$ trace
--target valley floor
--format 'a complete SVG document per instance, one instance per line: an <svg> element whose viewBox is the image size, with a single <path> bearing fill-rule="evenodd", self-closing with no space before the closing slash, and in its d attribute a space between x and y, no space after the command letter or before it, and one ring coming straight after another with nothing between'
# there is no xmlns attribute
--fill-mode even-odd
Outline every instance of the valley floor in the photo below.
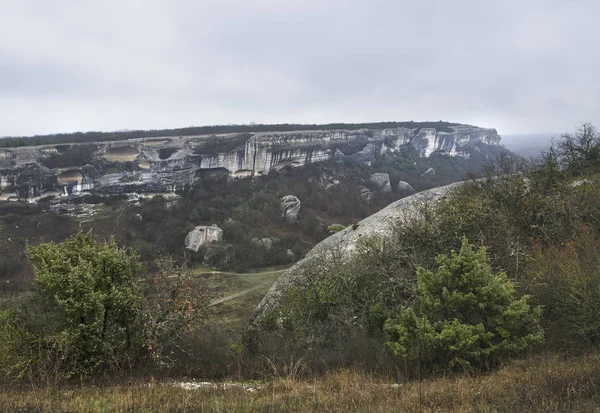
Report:
<svg viewBox="0 0 600 413"><path fill-rule="evenodd" d="M391 381L351 371L335 372L313 380L297 380L287 377L273 377L263 383L251 386L232 386L219 389L209 386L193 390L182 389L180 384L167 381L123 379L120 384L102 385L89 384L57 387L28 385L0 390L0 412L228 412L325 412L387 412L391 411L494 412L600 412L600 351L581 356L563 356L549 353L510 363L497 371L486 375L461 376L395 384Z"/></svg>

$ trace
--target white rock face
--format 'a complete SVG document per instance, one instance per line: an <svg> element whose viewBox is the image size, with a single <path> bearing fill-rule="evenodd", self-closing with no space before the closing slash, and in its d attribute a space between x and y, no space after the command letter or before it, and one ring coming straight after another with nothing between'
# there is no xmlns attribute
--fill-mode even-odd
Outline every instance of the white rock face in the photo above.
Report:
<svg viewBox="0 0 600 413"><path fill-rule="evenodd" d="M77 165L64 169L42 167L43 159L59 153L56 145L48 145L2 149L0 153L0 189L4 192L16 193L19 199L35 200L43 190L58 189L66 196L76 195L89 192L105 195L128 193L170 193L194 184L200 171L218 169L235 178L242 178L264 174L289 166L299 166L320 161L347 159L371 165L377 152L391 156L407 146L412 146L422 158L437 153L453 156L468 157L470 151L479 149L481 144L498 145L500 140L496 130L463 125L445 127L444 132L429 128L395 128L344 130L313 130L243 134L197 135L178 138L166 137L132 139L121 141L96 143L98 148L93 159L114 162L131 161L138 169L131 174L106 173L92 165ZM211 148L210 143L216 139L222 145Z"/></svg>
<svg viewBox="0 0 600 413"><path fill-rule="evenodd" d="M397 189L399 194L404 197L415 193L415 189L407 182L403 181L399 181L397 185Z"/></svg>
<svg viewBox="0 0 600 413"><path fill-rule="evenodd" d="M215 225L210 226L196 226L193 230L188 233L185 239L185 248L197 252L202 246L207 245L213 242L221 242L223 239L223 230Z"/></svg>
<svg viewBox="0 0 600 413"><path fill-rule="evenodd" d="M369 181L375 184L384 192L388 193L392 191L389 175L388 173L373 173L369 179Z"/></svg>
<svg viewBox="0 0 600 413"><path fill-rule="evenodd" d="M296 196L292 195L286 195L280 199L281 203L282 215L286 220L289 224L293 224L297 223L298 219L298 214L301 208L301 202Z"/></svg>
<svg viewBox="0 0 600 413"><path fill-rule="evenodd" d="M452 132L439 132L431 128L423 128L416 132L413 130L405 128L392 128L381 130L379 136L386 138L386 142L382 147L382 154L391 150L396 150L405 145L412 145L417 150L421 157L428 157L436 152L451 156L468 157L466 149L480 143L491 145L498 145L500 141L500 137L495 129L488 129L465 125L451 126Z"/></svg>

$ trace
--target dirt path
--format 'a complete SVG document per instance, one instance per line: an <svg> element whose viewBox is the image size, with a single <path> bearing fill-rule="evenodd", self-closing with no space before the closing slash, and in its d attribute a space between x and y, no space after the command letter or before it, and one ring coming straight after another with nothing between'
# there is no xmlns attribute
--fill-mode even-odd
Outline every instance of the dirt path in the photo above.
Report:
<svg viewBox="0 0 600 413"><path fill-rule="evenodd" d="M204 275L217 275L238 276L242 277L247 276L258 276L266 274L273 274L282 273L288 270L289 268L279 270L271 271L255 272L239 273L223 271L211 271L195 273L193 274L197 276Z"/></svg>
<svg viewBox="0 0 600 413"><path fill-rule="evenodd" d="M244 295L249 293L260 288L261 288L269 285L273 283L264 283L264 284L256 286L252 288L245 290L223 297L220 298L211 302L208 306L213 306L221 303L226 302Z"/></svg>
<svg viewBox="0 0 600 413"><path fill-rule="evenodd" d="M258 289L268 286L272 285L274 281L272 282L267 282L245 290L222 297L211 302L208 306L213 306L218 304L223 303L247 294ZM257 273L250 273L253 275L272 274L283 273L288 269L283 269L281 270L272 271L268 271ZM238 276L242 276L249 275L249 273L222 273L216 272L216 274L233 275Z"/></svg>

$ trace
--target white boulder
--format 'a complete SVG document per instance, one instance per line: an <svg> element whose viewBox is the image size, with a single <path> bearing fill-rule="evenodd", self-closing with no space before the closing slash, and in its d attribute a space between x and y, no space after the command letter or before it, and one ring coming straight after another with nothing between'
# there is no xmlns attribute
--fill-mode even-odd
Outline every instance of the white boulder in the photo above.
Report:
<svg viewBox="0 0 600 413"><path fill-rule="evenodd" d="M297 223L298 219L298 214L301 208L301 203L298 197L291 195L286 195L280 199L281 202L282 216L289 224L293 224Z"/></svg>
<svg viewBox="0 0 600 413"><path fill-rule="evenodd" d="M223 230L216 225L210 226L197 226L191 231L187 235L185 239L185 248L197 252L202 246L207 245L213 242L222 242L223 238Z"/></svg>

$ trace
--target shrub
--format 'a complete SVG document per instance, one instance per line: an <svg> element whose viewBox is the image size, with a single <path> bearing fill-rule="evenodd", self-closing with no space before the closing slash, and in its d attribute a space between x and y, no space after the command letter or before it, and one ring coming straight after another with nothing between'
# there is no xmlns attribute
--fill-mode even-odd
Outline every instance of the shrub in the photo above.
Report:
<svg viewBox="0 0 600 413"><path fill-rule="evenodd" d="M597 171L600 164L600 135L594 126L589 123L585 123L577 130L575 134L563 134L561 138L556 145L556 150L558 154L561 165L568 174L576 176L586 172Z"/></svg>
<svg viewBox="0 0 600 413"><path fill-rule="evenodd" d="M533 247L532 254L523 282L529 293L533 294L535 300L544 307L543 325L547 330L549 344L554 346L583 347L600 344L600 273L600 237L590 228L582 227L578 236L574 240L551 246L544 246L538 243Z"/></svg>
<svg viewBox="0 0 600 413"><path fill-rule="evenodd" d="M338 224L333 224L329 226L328 227L329 232L333 234L334 233L340 232L346 228L344 225Z"/></svg>
<svg viewBox="0 0 600 413"><path fill-rule="evenodd" d="M531 308L527 302L529 296L516 297L514 286L501 271L495 274L491 271L484 247L475 252L464 237L459 253L452 251L450 255L440 255L437 260L439 268L434 272L419 267L417 274L417 294L412 306L401 307L398 316L388 319L385 328L389 336L388 346L394 354L407 361L409 366L416 365L431 371L471 370L475 368L490 368L507 358L527 351L543 341L543 331L539 324L540 308Z"/></svg>
<svg viewBox="0 0 600 413"><path fill-rule="evenodd" d="M55 324L45 327L47 337L51 342L58 343L61 350L72 361L70 373L87 374L95 371L122 357L133 348L140 328L139 310L141 299L134 286L134 280L140 265L136 254L125 248L119 248L113 241L109 243L100 243L93 240L91 232L85 233L80 230L61 244L47 243L27 247L27 255L31 259L36 273L35 294L49 312L54 315Z"/></svg>
<svg viewBox="0 0 600 413"><path fill-rule="evenodd" d="M80 144L78 145L62 145L56 148L60 151L47 157L40 160L43 165L49 168L64 168L77 166L81 166L93 163L95 159L94 153L98 148L98 146L94 144Z"/></svg>
<svg viewBox="0 0 600 413"><path fill-rule="evenodd" d="M142 324L141 345L143 351L162 366L172 364L175 351L183 333L189 330L192 326L205 312L211 297L206 291L201 290L193 285L192 273L186 265L177 266L171 258L158 259L159 270L146 278L143 289L144 305L141 310Z"/></svg>
<svg viewBox="0 0 600 413"><path fill-rule="evenodd" d="M25 320L23 320L19 312L13 309L0 311L0 341L2 344L0 347L0 382L6 380L16 380L24 378L31 368L38 360L38 342L28 329Z"/></svg>

